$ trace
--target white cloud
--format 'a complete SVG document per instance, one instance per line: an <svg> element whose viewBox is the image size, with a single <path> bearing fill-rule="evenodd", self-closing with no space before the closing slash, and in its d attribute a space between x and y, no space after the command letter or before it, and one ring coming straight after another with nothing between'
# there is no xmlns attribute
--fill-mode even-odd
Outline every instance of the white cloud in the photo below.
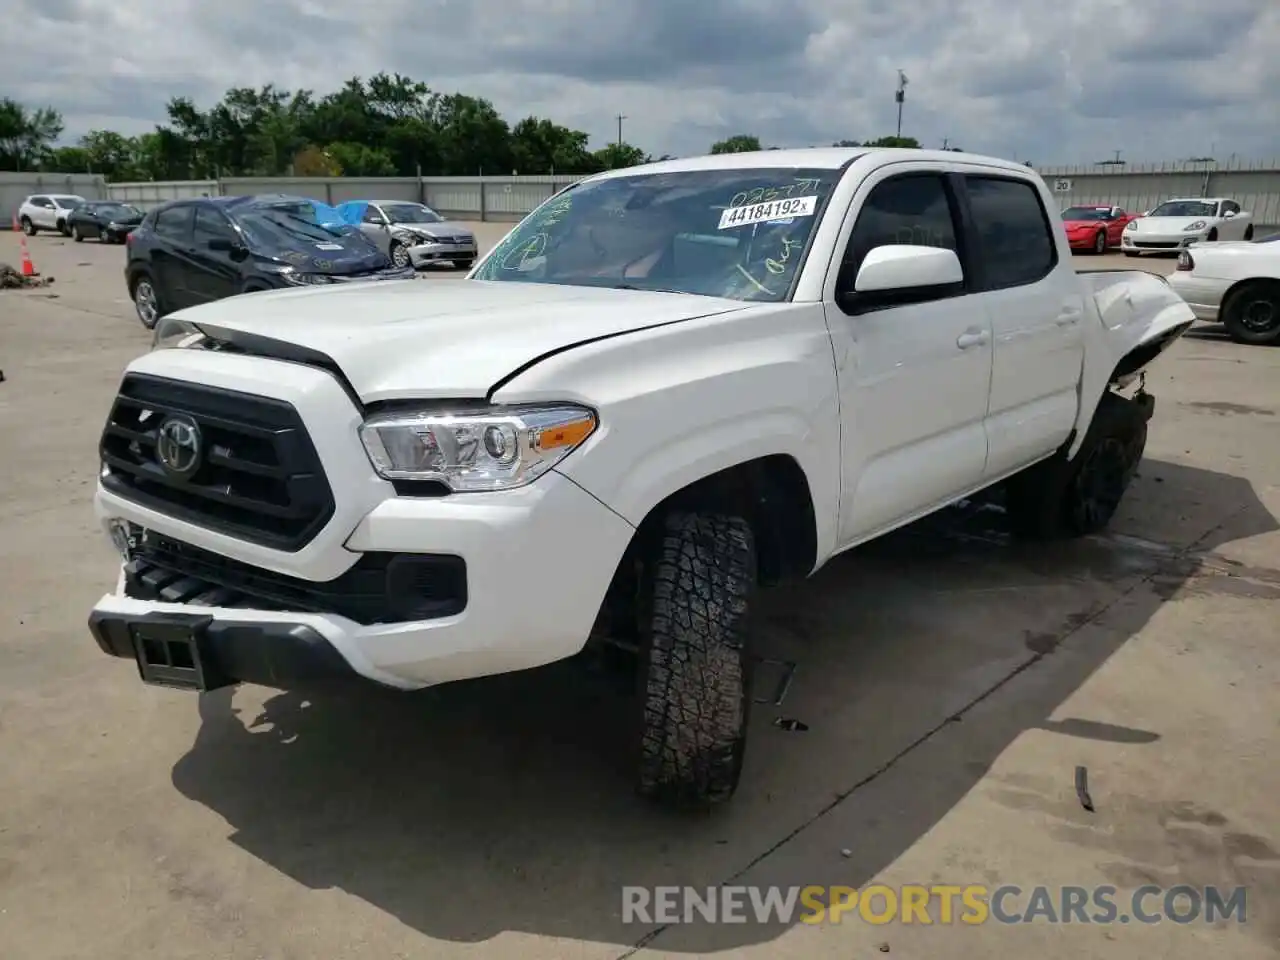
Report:
<svg viewBox="0 0 1280 960"><path fill-rule="evenodd" d="M968 149L1048 163L1097 161L1120 148L1128 159L1174 159L1208 153L1280 157L1280 6L1275 0L1161 0L1160 4L1088 0L1062 5L1046 0L864 0L838 5L820 0L386 0L360 5L341 0L68 0L45 0L29 7L20 28L0 32L0 89L30 106L52 105L64 113L69 137L106 124L131 134L165 122L164 103L183 94L207 108L231 85L305 87L327 94L349 76L400 71L443 91L488 96L510 121L534 113L588 131L597 146L616 137L616 114L625 113L624 136L652 153L691 154L734 132L756 133L767 143L790 146L875 137L894 132L897 68L910 77L902 131L934 146L945 138Z"/></svg>

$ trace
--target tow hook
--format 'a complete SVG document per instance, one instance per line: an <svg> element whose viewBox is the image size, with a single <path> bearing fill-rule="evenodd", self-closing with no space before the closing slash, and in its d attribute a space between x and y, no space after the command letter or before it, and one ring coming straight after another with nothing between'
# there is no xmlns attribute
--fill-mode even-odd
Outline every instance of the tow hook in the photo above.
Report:
<svg viewBox="0 0 1280 960"><path fill-rule="evenodd" d="M1138 389L1133 398L1133 401L1142 416L1144 421L1149 421L1152 417L1154 412L1155 400L1154 396L1146 392L1145 387L1145 370L1140 376Z"/></svg>

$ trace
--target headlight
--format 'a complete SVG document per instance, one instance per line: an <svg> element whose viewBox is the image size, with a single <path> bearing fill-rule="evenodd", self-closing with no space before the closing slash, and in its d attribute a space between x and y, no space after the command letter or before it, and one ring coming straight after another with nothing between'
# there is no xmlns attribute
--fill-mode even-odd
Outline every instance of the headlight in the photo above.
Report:
<svg viewBox="0 0 1280 960"><path fill-rule="evenodd" d="M1134 220L1129 222L1125 227L1125 231L1136 231L1138 227L1138 221Z"/></svg>
<svg viewBox="0 0 1280 960"><path fill-rule="evenodd" d="M152 350L189 348L197 345L205 339L204 333L188 321L171 316L160 318L154 329Z"/></svg>
<svg viewBox="0 0 1280 960"><path fill-rule="evenodd" d="M1198 231L1204 229L1207 225L1206 221L1202 220L1198 220L1183 228L1183 232L1189 232Z"/></svg>
<svg viewBox="0 0 1280 960"><path fill-rule="evenodd" d="M375 469L382 478L441 482L455 492L494 491L524 486L551 469L594 432L598 423L594 411L577 405L559 404L530 407L491 407L473 411L410 411L374 415L360 427L361 440Z"/></svg>
<svg viewBox="0 0 1280 960"><path fill-rule="evenodd" d="M326 274L299 272L294 266L286 264L266 263L258 265L262 272L279 276L288 283L298 285L327 284L333 282L332 277Z"/></svg>
<svg viewBox="0 0 1280 960"><path fill-rule="evenodd" d="M107 224L107 229L111 231L117 231L120 229L120 225L113 221Z"/></svg>

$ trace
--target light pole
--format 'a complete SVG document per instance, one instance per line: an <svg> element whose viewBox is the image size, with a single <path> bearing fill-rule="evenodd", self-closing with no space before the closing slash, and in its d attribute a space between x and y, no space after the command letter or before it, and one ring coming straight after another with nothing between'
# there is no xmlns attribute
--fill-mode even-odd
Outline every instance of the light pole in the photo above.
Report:
<svg viewBox="0 0 1280 960"><path fill-rule="evenodd" d="M902 121L903 107L905 99L905 90L908 80L904 72L900 68L898 71L898 86L895 93L895 100L897 104L897 137L901 139L902 131Z"/></svg>
<svg viewBox="0 0 1280 960"><path fill-rule="evenodd" d="M622 132L623 122L627 117L621 114L616 116L617 124L617 145L621 146L623 142L623 136Z"/></svg>

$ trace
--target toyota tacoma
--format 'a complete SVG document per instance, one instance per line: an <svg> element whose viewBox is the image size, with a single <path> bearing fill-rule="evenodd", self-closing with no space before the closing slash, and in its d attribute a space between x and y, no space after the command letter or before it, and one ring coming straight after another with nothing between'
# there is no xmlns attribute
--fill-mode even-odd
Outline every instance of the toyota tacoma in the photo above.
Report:
<svg viewBox="0 0 1280 960"><path fill-rule="evenodd" d="M736 791L745 749L754 653L750 616L760 588L813 573L840 553L983 490L1002 488L1012 529L1032 539L1088 535L1110 521L1143 453L1153 401L1139 382L1143 371L1195 318L1163 279L1137 270L1077 274L1053 195L1035 172L1016 163L949 151L809 148L684 159L597 174L559 192L522 220L459 282L353 284L262 292L176 311L158 324L152 350L127 366L101 436L96 511L122 558L117 586L94 606L88 626L103 652L135 662L142 681L203 691L241 682L284 688L345 676L405 690L540 666L610 643L633 652L641 708L634 741L639 792L662 802L717 805Z"/></svg>

